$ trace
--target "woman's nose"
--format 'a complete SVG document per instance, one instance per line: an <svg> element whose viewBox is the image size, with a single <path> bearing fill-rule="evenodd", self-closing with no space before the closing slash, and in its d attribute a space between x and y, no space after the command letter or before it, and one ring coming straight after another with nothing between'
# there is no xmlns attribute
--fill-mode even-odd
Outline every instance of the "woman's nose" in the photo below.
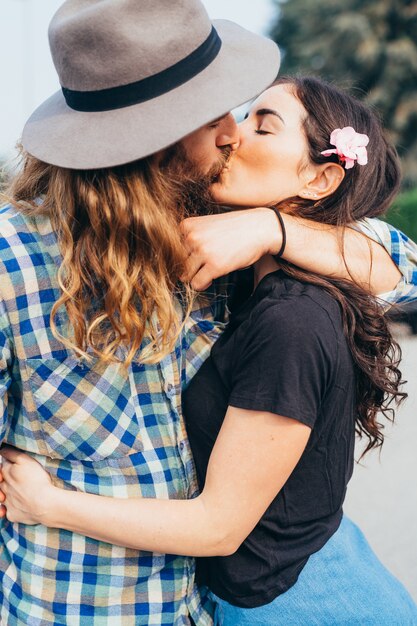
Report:
<svg viewBox="0 0 417 626"><path fill-rule="evenodd" d="M238 126L234 117L230 112L226 117L222 119L219 129L219 133L217 137L216 145L220 148L222 147L229 146L234 150L238 149L239 143L239 131Z"/></svg>
<svg viewBox="0 0 417 626"><path fill-rule="evenodd" d="M248 127L247 118L245 118L238 124L238 128L239 144L240 144L246 140L247 133L248 131Z"/></svg>

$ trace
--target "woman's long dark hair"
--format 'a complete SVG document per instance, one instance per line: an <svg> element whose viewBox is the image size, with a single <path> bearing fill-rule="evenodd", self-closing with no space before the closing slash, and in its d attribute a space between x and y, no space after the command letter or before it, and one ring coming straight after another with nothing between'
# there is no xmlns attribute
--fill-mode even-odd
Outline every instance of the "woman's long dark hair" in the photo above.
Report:
<svg viewBox="0 0 417 626"><path fill-rule="evenodd" d="M325 157L320 153L332 147L329 142L331 131L351 125L357 132L369 135L368 164L364 166L357 165L346 171L345 177L335 192L317 202L297 197L286 200L278 205L281 210L315 221L344 227L362 218L379 216L386 211L398 191L400 183L400 166L397 153L385 138L379 121L372 111L350 95L331 85L313 77L289 77L278 80L276 84L287 84L306 110L304 129L309 146L309 157L311 162L321 164L332 160L337 163L338 156ZM383 444L382 424L378 422L378 412L393 422L394 417L393 402L398 404L408 395L400 390L402 374L398 368L401 357L401 349L391 334L381 304L365 290L353 282L314 275L285 262L282 269L289 275L302 281L318 285L330 293L338 302L341 308L344 330L357 371L357 407L356 432L360 437L365 436L368 440L364 453Z"/></svg>

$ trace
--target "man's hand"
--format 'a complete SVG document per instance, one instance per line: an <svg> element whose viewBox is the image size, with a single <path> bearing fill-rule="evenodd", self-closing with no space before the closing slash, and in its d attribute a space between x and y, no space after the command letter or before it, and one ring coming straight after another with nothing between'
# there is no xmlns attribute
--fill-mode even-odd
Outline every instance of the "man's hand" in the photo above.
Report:
<svg viewBox="0 0 417 626"><path fill-rule="evenodd" d="M26 454L14 448L6 446L0 450L0 454L2 458L2 467L0 473L0 501L3 505L0 512L0 517L7 517L9 521L27 524L36 524L44 522L46 513L52 502L53 491L57 489L52 484L49 475L38 462Z"/></svg>
<svg viewBox="0 0 417 626"><path fill-rule="evenodd" d="M281 232L277 218L272 210L265 208L233 211L217 215L189 218L183 221L182 226L185 245L189 253L186 274L182 277L184 281L191 281L192 287L199 291L206 290L214 279L234 271L251 265L264 255L270 253L277 253L281 245Z"/></svg>

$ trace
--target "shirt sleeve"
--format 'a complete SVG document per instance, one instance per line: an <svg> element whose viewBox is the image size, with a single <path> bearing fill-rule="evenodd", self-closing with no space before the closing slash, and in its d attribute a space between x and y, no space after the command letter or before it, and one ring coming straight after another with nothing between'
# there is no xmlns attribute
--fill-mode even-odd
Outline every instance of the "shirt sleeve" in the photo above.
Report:
<svg viewBox="0 0 417 626"><path fill-rule="evenodd" d="M326 311L306 295L295 299L293 298L271 305L252 321L243 341L239 338L241 346L234 363L234 371L229 405L244 409L270 412L297 420L312 428L319 413L321 404L337 367L338 343L333 325Z"/></svg>
<svg viewBox="0 0 417 626"><path fill-rule="evenodd" d="M402 274L402 278L393 290L379 295L380 300L387 303L405 303L417 300L417 245L403 233L389 224L381 220L374 218L365 218L353 224L354 228L380 244L386 249Z"/></svg>
<svg viewBox="0 0 417 626"><path fill-rule="evenodd" d="M0 445L2 444L7 434L9 424L8 413L8 394L12 379L11 375L13 356L12 343L10 337L10 327L7 313L5 309L4 302L0 299L0 393L1 401L0 424Z"/></svg>
<svg viewBox="0 0 417 626"><path fill-rule="evenodd" d="M189 316L185 319L181 340L181 386L183 391L186 388L193 377L200 368L209 355L212 347L223 331L225 327L226 323L218 319L216 315L222 307L226 306L225 302L214 300L205 294L197 296Z"/></svg>

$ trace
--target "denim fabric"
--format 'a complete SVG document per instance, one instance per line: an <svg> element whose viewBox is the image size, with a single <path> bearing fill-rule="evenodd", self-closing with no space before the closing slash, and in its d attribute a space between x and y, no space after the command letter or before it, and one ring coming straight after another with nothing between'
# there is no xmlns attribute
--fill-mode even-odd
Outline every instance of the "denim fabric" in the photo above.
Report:
<svg viewBox="0 0 417 626"><path fill-rule="evenodd" d="M338 530L321 550L310 557L297 582L293 587L270 603L254 609L241 609L215 597L217 604L215 626L417 626L417 607L401 583L388 572L374 554L360 529L347 518L343 518L341 525Z"/></svg>

